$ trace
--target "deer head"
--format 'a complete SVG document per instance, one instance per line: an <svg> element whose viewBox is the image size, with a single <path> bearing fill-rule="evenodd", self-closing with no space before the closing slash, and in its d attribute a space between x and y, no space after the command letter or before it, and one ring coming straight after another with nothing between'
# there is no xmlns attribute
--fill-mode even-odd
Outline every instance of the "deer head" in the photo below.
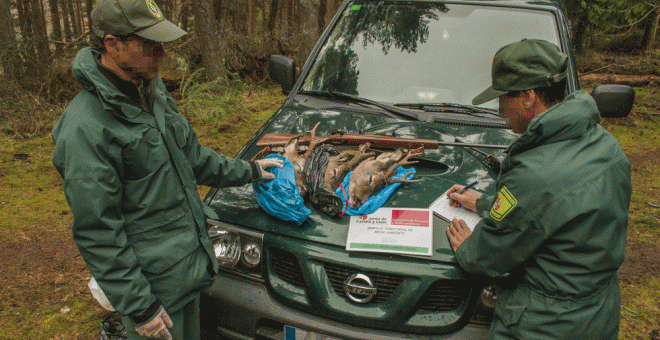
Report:
<svg viewBox="0 0 660 340"><path fill-rule="evenodd" d="M409 159L423 151L423 149L414 150L404 154L403 149L398 149L394 151L383 153L376 157L372 157L365 160L356 167L351 176L349 184L349 197L348 204L351 208L356 209L360 207L366 200L389 184L400 182L417 182L420 180L409 180L405 179L410 173L406 173L403 177L395 179L390 178L396 173L396 168L403 165L407 165L417 163L417 161L410 161Z"/></svg>
<svg viewBox="0 0 660 340"><path fill-rule="evenodd" d="M328 163L324 177L324 186L331 191L335 191L347 173L354 169L359 164L366 159L375 156L375 152L369 150L371 143L366 143L359 146L357 150L347 150L343 151L337 155L329 157Z"/></svg>

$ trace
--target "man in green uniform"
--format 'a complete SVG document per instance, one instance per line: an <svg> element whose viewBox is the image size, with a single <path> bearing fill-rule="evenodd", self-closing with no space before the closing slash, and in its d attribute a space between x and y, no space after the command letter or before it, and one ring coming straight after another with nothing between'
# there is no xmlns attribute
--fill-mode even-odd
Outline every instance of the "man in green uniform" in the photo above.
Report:
<svg viewBox="0 0 660 340"><path fill-rule="evenodd" d="M463 206L479 213L484 220L471 232L461 220L453 220L446 231L461 267L471 273L498 277L508 272L514 284L512 289L500 289L488 339L617 339L620 315L620 296L617 271L623 261L631 190L630 165L616 139L598 124L601 119L594 100L584 91L576 91L566 96L566 57L553 43L537 40L524 40L501 48L494 57L492 69L492 86L473 100L476 105L499 97L500 115L508 119L513 131L522 134L510 147L496 184L497 194L491 198L482 198L473 190L457 193L464 186L455 184L448 192L454 206Z"/></svg>
<svg viewBox="0 0 660 340"><path fill-rule="evenodd" d="M182 37L185 32L164 18L154 0L98 0L91 14L97 47L81 49L73 63L73 74L83 87L61 116L52 132L55 148L52 161L64 180L64 191L74 218L73 237L86 264L111 304L121 315L130 339L199 339L199 292L210 284L219 267L206 230L205 218L215 214L201 202L196 185L219 187L238 186L263 178L271 179L275 176L264 169L273 166L281 167L281 163L273 159L250 162L228 158L200 145L188 121L181 115L158 74L159 64L164 54L162 44Z"/></svg>

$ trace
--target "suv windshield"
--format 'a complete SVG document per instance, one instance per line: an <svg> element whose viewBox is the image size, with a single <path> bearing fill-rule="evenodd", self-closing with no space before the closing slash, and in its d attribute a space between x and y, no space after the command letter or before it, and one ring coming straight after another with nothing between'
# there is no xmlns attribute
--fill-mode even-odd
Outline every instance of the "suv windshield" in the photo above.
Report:
<svg viewBox="0 0 660 340"><path fill-rule="evenodd" d="M425 104L454 103L470 105L473 98L491 84L490 71L493 56L500 47L525 38L543 39L559 45L558 31L552 14L546 12L474 5L413 2L394 4L382 1L360 2L356 1L343 12L335 28L324 45L303 84L302 90L316 92L340 92L357 95L370 100L395 104ZM498 108L498 100L481 105L487 108Z"/></svg>

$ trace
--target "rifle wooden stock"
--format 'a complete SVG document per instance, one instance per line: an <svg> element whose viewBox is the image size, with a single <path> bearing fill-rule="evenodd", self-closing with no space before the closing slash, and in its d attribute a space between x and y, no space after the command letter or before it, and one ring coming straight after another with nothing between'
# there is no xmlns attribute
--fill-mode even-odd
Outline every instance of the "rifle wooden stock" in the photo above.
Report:
<svg viewBox="0 0 660 340"><path fill-rule="evenodd" d="M426 149L439 149L439 143L437 140L405 138L379 135L373 135L353 134L348 133L344 134L336 134L324 137L315 137L319 142L349 146L358 146L367 142L371 143L371 147L378 148L393 148L416 149L422 147ZM293 138L299 135L290 134L267 133L255 144L260 147L270 146L271 147L283 146ZM309 135L299 136L298 145L309 145L310 139Z"/></svg>

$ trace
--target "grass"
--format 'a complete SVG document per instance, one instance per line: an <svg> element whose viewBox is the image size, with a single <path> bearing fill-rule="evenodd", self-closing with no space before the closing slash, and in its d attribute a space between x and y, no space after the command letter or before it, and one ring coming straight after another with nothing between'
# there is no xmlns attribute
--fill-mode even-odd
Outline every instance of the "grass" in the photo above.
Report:
<svg viewBox="0 0 660 340"><path fill-rule="evenodd" d="M660 265L660 241L660 209L650 206L647 202L660 203L660 179L657 175L660 164L660 116L657 109L657 89L636 89L636 103L633 108L634 116L630 118L606 121L603 124L618 140L632 164L632 177L633 187L628 234L627 258L624 272L629 272L632 276L621 281L622 306L620 339L653 339L651 332L660 332Z"/></svg>

